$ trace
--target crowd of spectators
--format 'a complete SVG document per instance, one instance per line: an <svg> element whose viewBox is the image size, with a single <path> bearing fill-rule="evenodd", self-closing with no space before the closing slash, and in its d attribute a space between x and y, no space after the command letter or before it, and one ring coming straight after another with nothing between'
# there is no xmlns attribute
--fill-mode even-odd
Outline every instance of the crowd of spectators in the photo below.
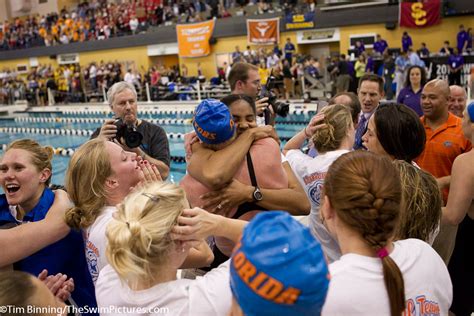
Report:
<svg viewBox="0 0 474 316"><path fill-rule="evenodd" d="M113 37L136 34L145 32L151 27L181 23L190 23L212 18L224 18L231 17L230 8L240 8L235 14L246 14L245 6L253 5L257 7L255 14L261 14L279 11L288 12L295 9L297 1L291 0L281 0L276 4L267 0L254 1L244 0L231 1L207 0L182 1L176 0L133 0L125 1L119 4L103 0L81 2L75 9L70 10L63 8L59 13L55 12L44 15L34 15L23 18L16 18L10 21L4 21L0 28L0 50L9 50L27 48L38 46L49 46L94 40L103 40ZM314 10L314 1L308 0L304 7Z"/></svg>

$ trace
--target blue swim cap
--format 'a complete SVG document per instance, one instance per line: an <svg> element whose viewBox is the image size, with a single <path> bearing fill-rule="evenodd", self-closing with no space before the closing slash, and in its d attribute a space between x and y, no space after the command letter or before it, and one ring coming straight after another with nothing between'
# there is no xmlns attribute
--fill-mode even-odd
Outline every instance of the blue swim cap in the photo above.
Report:
<svg viewBox="0 0 474 316"><path fill-rule="evenodd" d="M207 144L220 144L230 139L235 134L235 124L227 106L223 103L214 99L206 99L197 106L194 114L193 123L194 130L201 141Z"/></svg>
<svg viewBox="0 0 474 316"><path fill-rule="evenodd" d="M467 107L467 109L466 109L471 122L474 123L474 102L471 102Z"/></svg>
<svg viewBox="0 0 474 316"><path fill-rule="evenodd" d="M239 244L237 244L231 258L230 277L231 289L235 298L246 316L260 315L287 315L292 316L319 315L325 300L329 282L328 268L319 242L313 237L308 228L291 217L288 213L280 211L261 212L246 226Z"/></svg>

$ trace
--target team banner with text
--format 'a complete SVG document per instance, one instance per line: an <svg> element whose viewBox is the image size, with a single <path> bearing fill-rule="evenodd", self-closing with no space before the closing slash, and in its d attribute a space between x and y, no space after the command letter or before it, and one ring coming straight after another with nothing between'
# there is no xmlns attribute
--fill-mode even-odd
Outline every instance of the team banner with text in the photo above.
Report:
<svg viewBox="0 0 474 316"><path fill-rule="evenodd" d="M301 14L292 14L290 13L286 15L285 20L285 26L287 30L294 29L303 29L314 28L314 12L307 12L309 13Z"/></svg>
<svg viewBox="0 0 474 316"><path fill-rule="evenodd" d="M279 43L280 30L279 27L279 18L274 18L270 19L247 19L247 25L248 43L258 45L269 45Z"/></svg>
<svg viewBox="0 0 474 316"><path fill-rule="evenodd" d="M189 24L177 25L177 30L178 48L180 57L201 57L206 56L210 54L210 47L209 40L211 37L214 29L215 21L214 19L205 22L193 24Z"/></svg>
<svg viewBox="0 0 474 316"><path fill-rule="evenodd" d="M426 0L422 2L400 2L400 16L399 20L400 26L404 27L415 28L421 28L431 26L440 23L441 19L440 14L440 0Z"/></svg>

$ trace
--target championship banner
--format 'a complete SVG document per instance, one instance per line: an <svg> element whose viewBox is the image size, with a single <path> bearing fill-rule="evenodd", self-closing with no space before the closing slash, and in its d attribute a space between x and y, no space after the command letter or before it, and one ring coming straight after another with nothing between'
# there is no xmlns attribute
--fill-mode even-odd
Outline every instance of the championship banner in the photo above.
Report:
<svg viewBox="0 0 474 316"><path fill-rule="evenodd" d="M422 2L400 2L400 13L399 22L400 26L412 28L421 28L431 26L440 23L441 19L440 14L440 0L426 0Z"/></svg>
<svg viewBox="0 0 474 316"><path fill-rule="evenodd" d="M258 45L272 45L279 42L280 31L279 26L279 18L274 18L270 19L247 19L247 25L248 43Z"/></svg>
<svg viewBox="0 0 474 316"><path fill-rule="evenodd" d="M285 26L287 30L294 29L303 29L314 28L314 12L310 12L303 14L299 15L290 13L286 15L285 20Z"/></svg>
<svg viewBox="0 0 474 316"><path fill-rule="evenodd" d="M209 39L211 38L215 23L215 19L204 22L193 24L187 24L177 25L177 31L178 49L180 57L201 57L206 56L210 54L210 48Z"/></svg>

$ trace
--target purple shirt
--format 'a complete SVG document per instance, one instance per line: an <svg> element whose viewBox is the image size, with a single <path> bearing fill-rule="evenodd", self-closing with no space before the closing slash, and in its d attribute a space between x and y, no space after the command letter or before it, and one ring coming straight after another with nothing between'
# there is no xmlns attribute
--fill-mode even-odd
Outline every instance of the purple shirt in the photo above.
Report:
<svg viewBox="0 0 474 316"><path fill-rule="evenodd" d="M452 68L454 69L459 67L463 65L464 65L464 59L462 55L450 55L448 59L448 65Z"/></svg>
<svg viewBox="0 0 474 316"><path fill-rule="evenodd" d="M457 35L457 47L459 51L459 53L462 53L462 51L466 42L469 40L469 33L468 35L467 31L460 31Z"/></svg>
<svg viewBox="0 0 474 316"><path fill-rule="evenodd" d="M375 51L381 54L383 54L383 53L388 46L387 42L385 40L381 39L380 41L376 41L373 46Z"/></svg>
<svg viewBox="0 0 474 316"><path fill-rule="evenodd" d="M362 44L358 47L356 45L355 48L358 52L359 55L363 53L365 50L365 48L364 43L360 43Z"/></svg>
<svg viewBox="0 0 474 316"><path fill-rule="evenodd" d="M421 99L421 92L423 87L421 87L419 91L416 93L412 90L411 85L407 87L403 88L400 92L397 98L397 103L399 103L403 104L407 106L416 112L420 117L423 116L423 112L421 106L420 97Z"/></svg>
<svg viewBox="0 0 474 316"><path fill-rule="evenodd" d="M407 52L409 48L413 45L411 37L408 35L406 36L402 36L402 47L404 52Z"/></svg>

